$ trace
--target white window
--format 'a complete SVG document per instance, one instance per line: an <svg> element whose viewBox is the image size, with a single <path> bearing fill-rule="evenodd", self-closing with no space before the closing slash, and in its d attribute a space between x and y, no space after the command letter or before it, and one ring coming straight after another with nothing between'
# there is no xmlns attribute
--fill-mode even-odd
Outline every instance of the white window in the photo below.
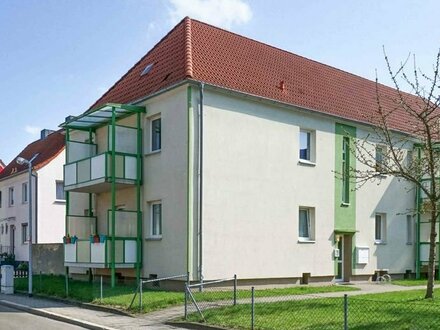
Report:
<svg viewBox="0 0 440 330"><path fill-rule="evenodd" d="M153 237L161 237L162 235L162 206L161 202L153 202L155 203L151 203L150 210L151 208L151 217L150 236Z"/></svg>
<svg viewBox="0 0 440 330"><path fill-rule="evenodd" d="M22 226L22 242L23 244L29 241L28 225L27 223L23 223Z"/></svg>
<svg viewBox="0 0 440 330"><path fill-rule="evenodd" d="M406 218L406 243L409 245L413 244L413 243L414 223L412 215L407 215Z"/></svg>
<svg viewBox="0 0 440 330"><path fill-rule="evenodd" d="M315 161L315 135L314 131L300 129L299 140L299 157L300 161L314 163Z"/></svg>
<svg viewBox="0 0 440 330"><path fill-rule="evenodd" d="M385 243L386 241L386 214L382 213L376 213L375 218L375 242L378 243Z"/></svg>
<svg viewBox="0 0 440 330"><path fill-rule="evenodd" d="M385 159L386 152L386 148L385 146L377 145L375 149L375 166L376 172L382 173L385 169L386 160Z"/></svg>
<svg viewBox="0 0 440 330"><path fill-rule="evenodd" d="M150 128L151 134L150 138L151 140L151 151L156 151L161 150L161 118L156 118L151 120L151 124Z"/></svg>
<svg viewBox="0 0 440 330"><path fill-rule="evenodd" d="M314 239L314 210L315 209L311 208L300 207L299 210L298 232L298 236L300 241L313 241Z"/></svg>
<svg viewBox="0 0 440 330"><path fill-rule="evenodd" d="M28 184L26 183L22 183L22 203L27 203L28 201Z"/></svg>
<svg viewBox="0 0 440 330"><path fill-rule="evenodd" d="M409 167L412 165L413 161L413 151L409 150L407 152L406 162L406 166Z"/></svg>
<svg viewBox="0 0 440 330"><path fill-rule="evenodd" d="M64 183L63 181L56 181L56 200L65 200Z"/></svg>
<svg viewBox="0 0 440 330"><path fill-rule="evenodd" d="M8 203L9 201L9 206L13 206L14 204L14 189L15 188L11 187L9 189L9 198Z"/></svg>

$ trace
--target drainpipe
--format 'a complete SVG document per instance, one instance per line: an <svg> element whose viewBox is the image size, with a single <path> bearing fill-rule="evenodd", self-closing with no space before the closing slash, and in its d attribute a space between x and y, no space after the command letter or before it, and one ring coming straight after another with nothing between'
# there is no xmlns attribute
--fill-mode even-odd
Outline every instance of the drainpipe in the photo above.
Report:
<svg viewBox="0 0 440 330"><path fill-rule="evenodd" d="M201 288L203 288L203 239L202 213L203 193L203 114L204 92L204 83L200 82L200 102L198 112L198 177L198 194L197 198L198 198L197 204L198 208L198 254L199 252L198 260L199 266L198 264L199 278L201 284L202 284Z"/></svg>
<svg viewBox="0 0 440 330"><path fill-rule="evenodd" d="M34 178L35 186L35 194L34 209L35 209L33 218L35 223L35 227L34 231L35 237L35 244L38 244L38 178L37 173L31 175Z"/></svg>

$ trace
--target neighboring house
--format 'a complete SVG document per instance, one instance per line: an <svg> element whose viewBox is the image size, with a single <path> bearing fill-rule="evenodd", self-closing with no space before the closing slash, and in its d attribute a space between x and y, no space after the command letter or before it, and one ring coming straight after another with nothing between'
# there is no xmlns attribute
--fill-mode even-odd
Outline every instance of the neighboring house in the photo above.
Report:
<svg viewBox="0 0 440 330"><path fill-rule="evenodd" d="M0 158L0 173L4 170L5 166L6 166Z"/></svg>
<svg viewBox="0 0 440 330"><path fill-rule="evenodd" d="M33 222L33 244L50 243L61 243L64 234L65 202L63 187L63 165L65 157L65 137L63 131L42 130L40 139L31 143L10 162L0 174L0 252L14 254L17 261L28 261L29 221L29 193L32 193ZM36 155L33 164L33 171L32 192L28 188L28 181L29 177L27 165L20 165L15 161L19 157L29 160Z"/></svg>
<svg viewBox="0 0 440 330"><path fill-rule="evenodd" d="M165 276L189 273L192 280L221 278L236 274L241 279L258 279L269 282L293 283L309 275L320 280L366 279L380 269L395 274L415 271L414 219L404 213L415 208L415 194L407 189L407 183L385 176L381 184L367 183L358 191L348 176L349 167L360 167L352 153L354 149L349 136L362 138L372 130L366 120L376 109L376 86L374 82L186 17L83 114L69 119L62 125L66 130L65 186L67 201L66 229L69 234L78 236L76 244L65 244L65 266L94 269L95 274L110 274L114 285L116 277ZM394 120L396 130L405 130L405 118ZM381 93L394 96L393 88L380 86ZM89 241L90 235L107 235L100 240ZM335 177L335 172L345 173L341 178ZM376 151L380 157L380 145Z"/></svg>

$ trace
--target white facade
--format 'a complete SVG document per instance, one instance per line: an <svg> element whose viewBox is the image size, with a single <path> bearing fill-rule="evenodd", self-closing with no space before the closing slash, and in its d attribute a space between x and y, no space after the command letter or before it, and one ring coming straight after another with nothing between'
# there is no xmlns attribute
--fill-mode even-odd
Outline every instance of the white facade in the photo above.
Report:
<svg viewBox="0 0 440 330"><path fill-rule="evenodd" d="M61 243L64 234L65 222L65 199L57 199L57 194L56 190L57 182L62 185L63 177L63 167L65 156L64 150L45 165L37 170L33 170L32 193L33 219L32 229L33 235L33 244L37 243ZM14 174L0 180L0 188L2 199L0 210L0 243L3 252L15 254L16 261L29 261L28 248L29 229L28 225L29 213L29 206L28 197L25 198L25 188L28 184L28 172L24 171L14 175ZM13 189L14 201L12 204L11 189Z"/></svg>
<svg viewBox="0 0 440 330"><path fill-rule="evenodd" d="M222 92L207 87L204 94L203 115L203 170L202 241L202 270L204 279L213 279L235 274L240 278L261 279L301 278L303 273L310 273L312 277L336 278L335 250L337 246L335 229L335 207L339 207L335 191L335 124L342 123L354 126L360 139L366 132L362 125L296 108ZM144 215L145 219L144 276L153 273L163 276L185 272L184 262L187 258L185 221L187 192L185 162L187 148L185 94L174 91L146 102L148 117L161 111L164 139L161 153L146 154L144 166ZM356 197L354 217L355 232L351 234L350 273L352 278L358 275L370 276L378 269L400 274L408 270L414 271L415 255L415 243L407 241L407 213L414 208L414 194L406 183L392 178L382 178L381 185L374 182L368 183L355 192ZM148 239L149 214L148 204L157 200L163 201L163 232L161 240ZM192 98L194 137L193 153L194 165L192 169L195 178L193 183L194 209L197 210L197 150L199 94L198 88L193 87ZM197 212L194 210L191 229L189 263L194 279L199 277L200 268ZM312 133L313 162L299 160L299 135L302 128ZM302 207L311 210L313 239L304 240L299 237L299 211ZM386 239L379 243L375 238L375 216L378 212L386 217Z"/></svg>

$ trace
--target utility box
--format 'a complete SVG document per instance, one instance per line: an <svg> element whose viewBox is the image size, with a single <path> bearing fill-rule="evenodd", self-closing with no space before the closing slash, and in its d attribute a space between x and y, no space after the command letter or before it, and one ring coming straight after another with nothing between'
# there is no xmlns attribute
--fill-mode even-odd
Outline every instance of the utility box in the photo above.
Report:
<svg viewBox="0 0 440 330"><path fill-rule="evenodd" d="M14 267L11 265L2 265L1 268L1 293L4 294L13 294L14 292Z"/></svg>

